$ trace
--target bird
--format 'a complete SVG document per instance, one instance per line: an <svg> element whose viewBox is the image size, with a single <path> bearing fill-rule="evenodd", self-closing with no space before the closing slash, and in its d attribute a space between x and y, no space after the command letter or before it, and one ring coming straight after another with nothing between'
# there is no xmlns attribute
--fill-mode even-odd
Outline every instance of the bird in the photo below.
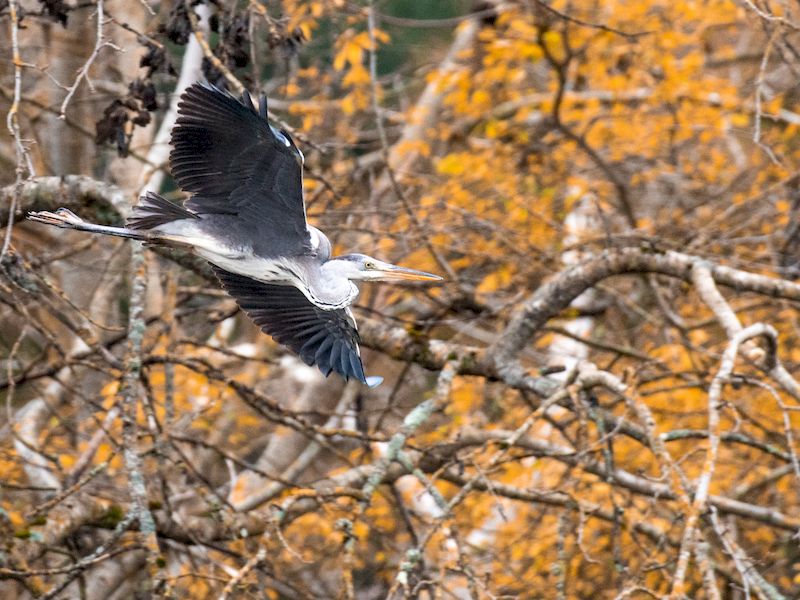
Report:
<svg viewBox="0 0 800 600"><path fill-rule="evenodd" d="M268 121L266 96L262 96L256 109L247 90L238 97L205 81L188 85L178 101L176 122L171 131L170 171L178 186L190 196L181 206L151 191L144 192L122 228L90 223L66 208L28 213L29 220L63 228L135 239L153 245L186 249L209 262L223 289L262 331L297 354L309 366L316 365L327 378L332 372L374 388L383 380L378 376L366 377L360 353L358 328L350 307L359 293L357 282L442 281L441 276L388 263L359 253L332 256L332 244L322 231L307 223L303 186L304 155L286 130L276 128Z"/></svg>

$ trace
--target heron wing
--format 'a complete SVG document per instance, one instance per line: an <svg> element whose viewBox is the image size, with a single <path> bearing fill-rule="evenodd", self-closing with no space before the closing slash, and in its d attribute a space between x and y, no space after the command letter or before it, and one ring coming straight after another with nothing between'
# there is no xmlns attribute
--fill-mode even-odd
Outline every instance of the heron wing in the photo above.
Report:
<svg viewBox="0 0 800 600"><path fill-rule="evenodd" d="M303 198L301 156L287 135L274 129L266 119L266 102L262 99L261 112L257 111L246 93L239 100L209 84L195 83L184 92L178 105L178 118L172 131L170 160L171 172L182 189L193 194L186 206L201 215L235 215L236 236L247 238L238 240L252 246L255 254L267 257L303 253L310 245Z"/></svg>
<svg viewBox="0 0 800 600"><path fill-rule="evenodd" d="M227 293L234 297L240 308L266 333L298 354L303 361L310 366L316 364L326 377L334 371L346 379L354 378L365 384L372 385L365 376L359 350L359 337L352 314L348 309L324 310L314 305L294 286L268 284L212 266L213 270Z"/></svg>

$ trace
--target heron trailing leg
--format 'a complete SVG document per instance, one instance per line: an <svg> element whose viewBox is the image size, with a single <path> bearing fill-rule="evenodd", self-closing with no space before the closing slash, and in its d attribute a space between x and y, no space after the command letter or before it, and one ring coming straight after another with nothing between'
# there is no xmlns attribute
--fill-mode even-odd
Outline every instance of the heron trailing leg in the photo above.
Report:
<svg viewBox="0 0 800 600"><path fill-rule="evenodd" d="M26 216L29 220L57 227L134 239L150 243L155 243L159 241L159 236L148 231L135 230L123 227L105 226L88 222L66 208L60 208L53 212L47 211L31 212Z"/></svg>

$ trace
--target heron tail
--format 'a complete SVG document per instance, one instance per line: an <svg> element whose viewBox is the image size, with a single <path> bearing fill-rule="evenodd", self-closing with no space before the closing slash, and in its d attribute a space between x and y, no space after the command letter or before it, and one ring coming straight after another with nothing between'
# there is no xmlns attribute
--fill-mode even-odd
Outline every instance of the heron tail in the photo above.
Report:
<svg viewBox="0 0 800 600"><path fill-rule="evenodd" d="M139 202L132 210L131 214L126 221L127 228L135 230L148 230L164 224L178 220L190 218L194 219L199 218L196 214L175 203L171 202L152 192L148 191L140 197Z"/></svg>

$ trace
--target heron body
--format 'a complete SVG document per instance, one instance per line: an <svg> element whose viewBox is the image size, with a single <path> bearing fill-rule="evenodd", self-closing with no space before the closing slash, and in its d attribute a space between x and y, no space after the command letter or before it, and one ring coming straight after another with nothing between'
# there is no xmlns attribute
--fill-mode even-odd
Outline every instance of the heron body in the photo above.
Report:
<svg viewBox="0 0 800 600"><path fill-rule="evenodd" d="M266 257L255 254L251 246L239 244L229 233L219 227L227 219L213 218L201 220L192 218L185 218L157 226L150 230L177 245L191 246L195 253L219 268L267 283L276 283L296 286L315 305L328 309L346 308L355 300L359 291L356 285L346 278L347 270L341 268L340 259L330 260L330 243L326 236L314 227L314 236L318 241L316 248L312 246L311 253L293 256Z"/></svg>
<svg viewBox="0 0 800 600"><path fill-rule="evenodd" d="M355 281L440 280L438 276L386 263L359 253L332 257L330 241L320 230L307 224L303 194L302 171L304 157L287 132L275 129L268 121L265 98L257 110L246 93L239 99L211 85L198 82L185 90L178 105L178 118L172 131L170 161L171 173L181 188L192 195L182 207L148 191L134 208L123 229L87 223L66 209L31 213L29 219L61 227L143 240L148 243L187 248L210 263L223 287L258 326L277 341L293 350L309 365L316 364L326 376L333 372L375 386L381 379L364 376L355 321L349 307L359 294Z"/></svg>

